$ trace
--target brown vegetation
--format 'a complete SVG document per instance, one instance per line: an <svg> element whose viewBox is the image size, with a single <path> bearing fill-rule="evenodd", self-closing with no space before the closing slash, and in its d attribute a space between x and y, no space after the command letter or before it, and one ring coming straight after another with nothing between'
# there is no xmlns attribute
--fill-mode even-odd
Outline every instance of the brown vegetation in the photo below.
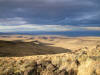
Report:
<svg viewBox="0 0 100 75"><path fill-rule="evenodd" d="M51 55L36 55L32 56L18 57L1 57L0 60L0 75L100 75L100 52L99 50L95 48L94 50L94 54L92 54L92 51L86 51L83 49L80 51L73 53L70 52L70 53L55 54Z"/></svg>
<svg viewBox="0 0 100 75"><path fill-rule="evenodd" d="M76 50L72 50L61 48L60 46L58 47L48 46L60 40L53 39L52 43L48 43L48 42L47 38L44 43L42 42L42 43L37 40L38 41L24 42L19 40L17 41L0 41L0 56L3 56L1 57L0 58L0 75L100 75L100 45L98 41L96 40L98 43L98 45L92 48L85 46L87 47L80 48ZM69 41L69 43L77 42L78 45L82 44L79 41L75 40L73 42ZM89 40L84 42L84 40L83 39L84 44L90 42ZM60 43L64 43L63 44L65 43L61 41ZM93 41L93 39L91 43L95 42ZM41 40L39 41L44 41L45 40ZM65 38L63 38L65 42ZM73 45L75 46L76 45L72 44ZM50 39L49 41L51 41ZM78 47L77 45L76 47Z"/></svg>

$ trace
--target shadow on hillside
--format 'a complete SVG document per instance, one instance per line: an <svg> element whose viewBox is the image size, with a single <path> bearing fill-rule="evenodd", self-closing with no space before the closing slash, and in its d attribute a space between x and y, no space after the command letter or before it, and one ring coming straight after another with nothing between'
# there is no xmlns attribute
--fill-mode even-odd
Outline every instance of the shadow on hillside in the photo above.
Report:
<svg viewBox="0 0 100 75"><path fill-rule="evenodd" d="M39 55L51 54L55 54L62 53L71 52L71 50L58 47L54 47L48 46L45 44L41 43L37 41L27 42L23 42L19 40L17 41L4 41L0 40L0 57L15 57L16 56L17 57L24 56Z"/></svg>

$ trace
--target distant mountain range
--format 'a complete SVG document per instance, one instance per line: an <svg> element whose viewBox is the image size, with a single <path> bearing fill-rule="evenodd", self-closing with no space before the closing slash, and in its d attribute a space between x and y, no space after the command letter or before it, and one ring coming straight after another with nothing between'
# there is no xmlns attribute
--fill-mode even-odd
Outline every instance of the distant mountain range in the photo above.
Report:
<svg viewBox="0 0 100 75"><path fill-rule="evenodd" d="M9 33L5 32L7 33L4 32L0 32L0 35L6 35L17 34L15 33Z"/></svg>
<svg viewBox="0 0 100 75"><path fill-rule="evenodd" d="M0 35L6 34L1 32L0 31Z"/></svg>
<svg viewBox="0 0 100 75"><path fill-rule="evenodd" d="M74 37L81 36L100 36L100 31L64 31L54 32L40 31L28 31L24 32L8 32L6 33L0 32L0 35L15 35L13 34L17 35L15 34L28 35L61 35Z"/></svg>

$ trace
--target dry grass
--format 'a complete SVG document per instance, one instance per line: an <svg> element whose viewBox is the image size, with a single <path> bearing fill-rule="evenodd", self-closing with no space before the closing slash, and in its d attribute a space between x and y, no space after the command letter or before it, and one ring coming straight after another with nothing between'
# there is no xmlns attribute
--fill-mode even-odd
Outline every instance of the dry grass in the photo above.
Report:
<svg viewBox="0 0 100 75"><path fill-rule="evenodd" d="M59 38L58 39L53 39L54 41L52 41L49 39L49 42L48 39L45 40L45 39L42 39L40 41L45 42L45 43L54 43L55 45L58 46L59 43L59 47L63 47L63 48L66 47L67 48L69 46L71 48L68 44L70 44L71 45L72 44L73 46L75 46L79 48L78 45L81 44L81 42L82 42L82 46L79 47L82 47L81 49L77 49L77 50L71 52L68 52L69 53L51 54L51 55L48 54L48 55L33 55L33 56L23 56L23 57L0 57L0 75L100 75L100 48L99 45L97 47L96 46L94 46L94 44L96 45L100 43L97 43L99 41L99 38L96 38L97 40L94 39L89 37L84 37L83 39L82 37L76 38L76 39L74 39L74 41L73 41L73 38L71 38L69 39L68 37L67 40L69 40L69 41L66 41L66 38L64 37L63 38L60 38L60 39L63 39L63 40L59 40ZM84 44L85 44L85 42L88 43L88 44L86 44L86 45L89 45L89 47L84 47L85 45ZM90 46L92 46L93 45L93 48L90 48ZM88 42L92 43L92 44L89 45L89 43ZM27 36L28 38L30 38L30 36ZM65 44L64 44L64 41L65 41ZM63 47L63 44L64 44L64 47ZM81 40L81 42L79 40ZM88 42L86 40L88 40ZM95 43L93 44L93 42ZM97 44L95 44L96 42ZM62 46L60 46L62 44ZM37 39L39 39L37 38ZM88 38L86 39L86 38ZM85 40L85 42L84 41ZM67 43L67 42L69 42ZM76 43L78 43L76 44ZM16 37L16 36L15 37ZM92 40L92 41L91 40ZM94 40L95 40L95 41ZM83 41L83 42L82 41ZM91 41L91 42L90 41ZM67 46L68 45L68 46ZM83 45L84 45L84 46ZM82 46L83 46L83 47ZM74 47L73 47L74 48ZM56 48L55 49L56 49Z"/></svg>
<svg viewBox="0 0 100 75"><path fill-rule="evenodd" d="M79 55L76 53L72 54L74 53L62 53L62 54L46 55L38 55L34 56L18 57L1 57L0 60L0 75L100 75L100 59L98 57L100 56L96 57L96 56L94 57L87 55L89 53L85 54Z"/></svg>

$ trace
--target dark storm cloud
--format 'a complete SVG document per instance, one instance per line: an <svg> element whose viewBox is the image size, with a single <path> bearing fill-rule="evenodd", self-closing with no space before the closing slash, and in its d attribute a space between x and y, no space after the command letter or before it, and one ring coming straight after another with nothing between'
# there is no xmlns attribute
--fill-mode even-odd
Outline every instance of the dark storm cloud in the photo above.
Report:
<svg viewBox="0 0 100 75"><path fill-rule="evenodd" d="M99 5L100 1L98 0L0 0L0 20L1 24L7 25L5 23L11 24L14 25L13 22L12 24L14 18L15 25L18 25L17 22L18 22L22 24L26 24L24 23L31 24L38 24L45 25L43 24L47 25L49 24L53 25L51 24L64 25L77 25L82 26L80 25L85 26L100 26L100 3ZM7 22L3 23L5 21Z"/></svg>

